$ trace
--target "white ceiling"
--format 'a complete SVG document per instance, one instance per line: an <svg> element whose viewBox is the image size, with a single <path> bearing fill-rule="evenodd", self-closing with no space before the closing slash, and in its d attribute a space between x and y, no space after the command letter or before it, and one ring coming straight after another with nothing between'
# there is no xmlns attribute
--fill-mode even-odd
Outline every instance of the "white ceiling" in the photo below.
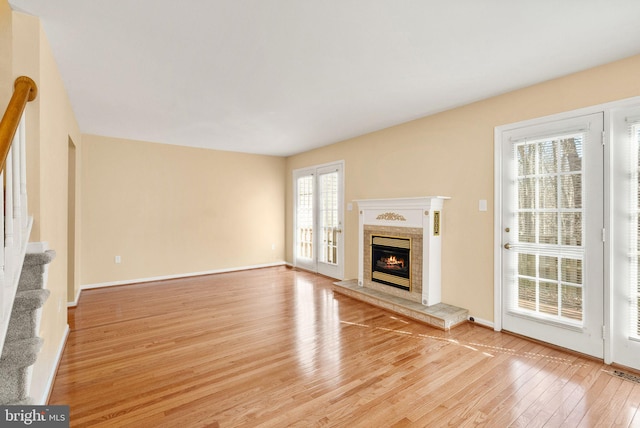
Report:
<svg viewBox="0 0 640 428"><path fill-rule="evenodd" d="M10 0L12 8L41 18L83 133L234 151L278 155L295 154L584 69L640 53L640 0L237 0Z"/></svg>

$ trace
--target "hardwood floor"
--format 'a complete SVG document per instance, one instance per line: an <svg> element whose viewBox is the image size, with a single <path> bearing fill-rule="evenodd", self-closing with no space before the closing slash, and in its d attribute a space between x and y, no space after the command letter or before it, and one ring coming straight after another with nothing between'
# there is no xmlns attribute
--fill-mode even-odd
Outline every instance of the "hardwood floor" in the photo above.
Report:
<svg viewBox="0 0 640 428"><path fill-rule="evenodd" d="M446 333L330 291L331 279L282 267L83 291L78 307L69 311L71 330L49 404L70 404L72 426L138 427L355 427L436 427L440 426L529 427L581 427L640 426L640 385L611 375L611 366L469 323Z"/></svg>

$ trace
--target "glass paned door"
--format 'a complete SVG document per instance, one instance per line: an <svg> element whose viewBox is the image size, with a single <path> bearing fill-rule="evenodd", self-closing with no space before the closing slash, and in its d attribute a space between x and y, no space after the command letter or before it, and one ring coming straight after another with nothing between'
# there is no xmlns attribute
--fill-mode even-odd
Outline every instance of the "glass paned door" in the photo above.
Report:
<svg viewBox="0 0 640 428"><path fill-rule="evenodd" d="M334 278L342 279L344 270L343 263L344 256L343 227L343 163L337 163L294 171L295 212L294 253L294 265Z"/></svg>
<svg viewBox="0 0 640 428"><path fill-rule="evenodd" d="M301 176L296 179L297 198L296 215L296 255L298 259L304 260L310 262L314 259L313 242L313 229L314 195L313 189L314 187L314 176L311 174Z"/></svg>
<svg viewBox="0 0 640 428"><path fill-rule="evenodd" d="M320 248L319 261L327 264L337 264L339 234L342 232L339 220L338 199L338 171L331 171L319 175L319 226L322 236L320 244Z"/></svg>
<svg viewBox="0 0 640 428"><path fill-rule="evenodd" d="M603 321L603 244L602 240L603 216L603 159L601 139L603 123L601 114L504 131L502 137L502 236L503 240L502 261L502 324L504 329L595 356L603 356L601 328Z"/></svg>
<svg viewBox="0 0 640 428"><path fill-rule="evenodd" d="M343 244L342 233L343 217L342 164L335 164L318 169L318 229L321 235L318 244L318 272L329 277L343 279Z"/></svg>
<svg viewBox="0 0 640 428"><path fill-rule="evenodd" d="M640 266L640 106L613 112L612 119L613 141L612 145L613 171L612 178L613 184L612 259L613 266L612 297L612 361L630 367L640 370L640 274L639 270Z"/></svg>

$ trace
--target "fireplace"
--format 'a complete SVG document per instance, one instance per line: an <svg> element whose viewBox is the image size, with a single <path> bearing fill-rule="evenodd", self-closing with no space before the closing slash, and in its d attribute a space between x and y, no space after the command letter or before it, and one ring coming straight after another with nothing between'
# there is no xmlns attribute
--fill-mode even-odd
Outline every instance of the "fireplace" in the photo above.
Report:
<svg viewBox="0 0 640 428"><path fill-rule="evenodd" d="M440 266L441 262L442 218L441 214L444 201L450 198L439 196L409 198L356 200L359 210L358 286L380 293L428 306L437 305L441 300L441 285Z"/></svg>
<svg viewBox="0 0 640 428"><path fill-rule="evenodd" d="M383 236L371 235L371 277L372 281L409 291L411 291L411 269L410 262L411 240L406 238L387 236Z"/></svg>

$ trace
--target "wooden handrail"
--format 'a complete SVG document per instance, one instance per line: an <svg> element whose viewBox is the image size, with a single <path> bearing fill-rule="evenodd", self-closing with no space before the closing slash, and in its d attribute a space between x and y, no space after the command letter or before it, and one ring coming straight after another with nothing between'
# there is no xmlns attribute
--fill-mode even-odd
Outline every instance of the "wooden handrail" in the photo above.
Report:
<svg viewBox="0 0 640 428"><path fill-rule="evenodd" d="M19 76L14 83L14 91L0 123L0 171L4 170L6 160L14 137L27 103L34 100L37 95L37 85L31 78L24 76Z"/></svg>

